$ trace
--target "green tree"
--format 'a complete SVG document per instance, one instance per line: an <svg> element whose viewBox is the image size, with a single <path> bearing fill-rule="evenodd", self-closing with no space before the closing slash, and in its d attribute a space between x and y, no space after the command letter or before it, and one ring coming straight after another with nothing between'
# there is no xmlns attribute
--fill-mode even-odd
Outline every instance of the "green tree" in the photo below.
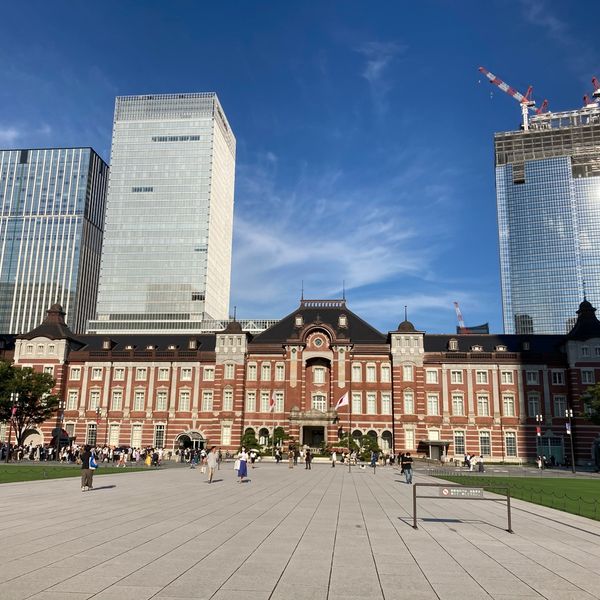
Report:
<svg viewBox="0 0 600 600"><path fill-rule="evenodd" d="M586 416L596 425L600 425L600 383L599 383L592 386L588 387L582 395L582 399L585 407Z"/></svg>
<svg viewBox="0 0 600 600"><path fill-rule="evenodd" d="M360 456L361 460L366 461L371 461L371 453L374 451L381 455L381 450L378 445L376 438L367 435L363 435L361 441L361 447Z"/></svg>
<svg viewBox="0 0 600 600"><path fill-rule="evenodd" d="M242 437L240 446L241 445L247 450L251 448L258 449L260 448L260 446L253 430L247 430Z"/></svg>
<svg viewBox="0 0 600 600"><path fill-rule="evenodd" d="M349 446L348 434L343 434L339 439L339 441L335 446L339 448L344 448L345 452ZM354 452L354 451L358 452L360 450L360 446L356 439L352 438L350 440L350 452Z"/></svg>
<svg viewBox="0 0 600 600"><path fill-rule="evenodd" d="M30 368L19 368L3 361L0 365L0 422L11 422L18 446L22 444L27 431L52 417L58 410L59 398L51 393L56 383L53 377L46 373L39 373ZM16 410L13 417L13 406Z"/></svg>
<svg viewBox="0 0 600 600"><path fill-rule="evenodd" d="M275 444L277 445L284 441L289 439L291 437L286 433L284 428L280 426L279 426L275 428L273 435Z"/></svg>

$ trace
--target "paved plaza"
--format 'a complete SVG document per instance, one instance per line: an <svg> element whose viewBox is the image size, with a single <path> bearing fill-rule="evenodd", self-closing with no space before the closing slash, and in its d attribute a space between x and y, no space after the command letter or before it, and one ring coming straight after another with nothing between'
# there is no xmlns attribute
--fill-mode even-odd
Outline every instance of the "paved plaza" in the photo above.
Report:
<svg viewBox="0 0 600 600"><path fill-rule="evenodd" d="M600 523L520 501L513 501L513 535L506 531L506 503L432 498L419 503L419 530L412 529L412 489L394 468L363 469L315 464L310 472L301 467L290 470L286 464L262 464L249 472L250 482L238 484L231 464L225 464L212 485L199 470L173 468L150 472L97 476L94 491L81 493L77 478L1 485L0 489L2 556L0 571L0 600L138 600L157 599L272 600L469 599L521 599L538 598L582 600L600 597ZM415 481L440 483L416 471Z"/></svg>

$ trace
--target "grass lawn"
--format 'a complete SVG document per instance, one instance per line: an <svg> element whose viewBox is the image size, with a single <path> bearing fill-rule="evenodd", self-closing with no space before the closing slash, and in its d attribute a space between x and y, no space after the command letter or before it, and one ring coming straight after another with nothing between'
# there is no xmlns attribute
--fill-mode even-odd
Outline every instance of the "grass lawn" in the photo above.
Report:
<svg viewBox="0 0 600 600"><path fill-rule="evenodd" d="M0 484L5 483L72 477L81 477L81 469L77 466L34 465L26 464L28 465L0 465ZM94 476L106 474L122 473L147 470L143 468L132 468L100 467L96 472Z"/></svg>
<svg viewBox="0 0 600 600"><path fill-rule="evenodd" d="M495 486L508 486L512 497L594 519L600 521L600 480L577 478L500 477L472 476L449 476L439 477L465 486L482 487L493 492Z"/></svg>

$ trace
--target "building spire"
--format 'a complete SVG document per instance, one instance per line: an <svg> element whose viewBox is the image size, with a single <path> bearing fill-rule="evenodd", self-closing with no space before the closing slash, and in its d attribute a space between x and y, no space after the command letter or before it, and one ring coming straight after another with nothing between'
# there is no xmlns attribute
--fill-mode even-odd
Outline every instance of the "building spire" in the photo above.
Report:
<svg viewBox="0 0 600 600"><path fill-rule="evenodd" d="M405 317L405 321L409 320L407 318L407 305L404 306Z"/></svg>
<svg viewBox="0 0 600 600"><path fill-rule="evenodd" d="M304 299L304 282L302 279L301 284L301 301L305 300Z"/></svg>
<svg viewBox="0 0 600 600"><path fill-rule="evenodd" d="M345 294L345 280L343 280L343 291L342 298L345 302L346 299Z"/></svg>

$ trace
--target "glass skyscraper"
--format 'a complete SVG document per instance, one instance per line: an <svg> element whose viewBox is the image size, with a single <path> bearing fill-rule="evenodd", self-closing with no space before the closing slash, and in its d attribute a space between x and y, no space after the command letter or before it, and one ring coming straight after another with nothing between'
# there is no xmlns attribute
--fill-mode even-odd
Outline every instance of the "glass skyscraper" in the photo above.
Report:
<svg viewBox="0 0 600 600"><path fill-rule="evenodd" d="M87 320L94 316L99 274L109 166L90 148L56 148L43 149L0 150L0 333L22 333L30 330L42 322L51 304L60 303L66 312L69 325L74 332L84 333Z"/></svg>
<svg viewBox="0 0 600 600"><path fill-rule="evenodd" d="M531 119L529 130L495 134L495 161L504 329L506 333L564 334L573 326L573 315L585 295L593 305L600 305L600 107L596 103L575 111L538 115Z"/></svg>
<svg viewBox="0 0 600 600"><path fill-rule="evenodd" d="M89 331L155 331L185 330L206 319L228 318L230 285L236 141L215 93L118 96L115 108L106 222L96 319L89 327Z"/></svg>

